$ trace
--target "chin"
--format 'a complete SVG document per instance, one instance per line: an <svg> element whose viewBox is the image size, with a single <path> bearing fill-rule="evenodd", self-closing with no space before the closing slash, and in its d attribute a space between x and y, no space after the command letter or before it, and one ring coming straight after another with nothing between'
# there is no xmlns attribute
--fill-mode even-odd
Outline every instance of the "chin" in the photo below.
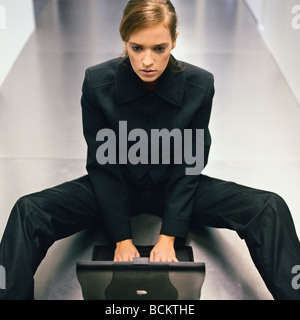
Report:
<svg viewBox="0 0 300 320"><path fill-rule="evenodd" d="M149 78L146 79L142 78L142 81L147 83L151 83L155 82L158 78L152 79L147 79Z"/></svg>
<svg viewBox="0 0 300 320"><path fill-rule="evenodd" d="M159 76L151 77L146 77L140 76L141 80L147 83L151 83L157 81L159 79L160 75Z"/></svg>

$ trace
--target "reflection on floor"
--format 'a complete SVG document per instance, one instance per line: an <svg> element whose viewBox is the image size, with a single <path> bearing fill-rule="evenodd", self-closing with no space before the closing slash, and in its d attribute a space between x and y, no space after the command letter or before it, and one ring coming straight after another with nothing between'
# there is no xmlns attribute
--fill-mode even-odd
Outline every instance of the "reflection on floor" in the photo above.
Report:
<svg viewBox="0 0 300 320"><path fill-rule="evenodd" d="M0 194L0 237L2 236L9 213L14 203L20 196L46 188L85 174L86 147L82 134L80 99L84 72L87 67L120 55L123 48L118 32L118 26L127 0L94 0L78 1L67 0L63 1L50 1L41 15L36 31L24 49L0 90ZM210 128L213 138L213 145L205 174L258 188L277 192L286 200L292 212L298 233L300 235L300 199L298 195L300 180L300 110L281 73L258 34L255 23L243 2L236 0L191 0L187 1L173 0L180 19L180 34L174 55L178 58L207 69L214 73L216 81L216 94ZM187 242L193 246L196 261L205 261L207 270L202 296L203 300L272 299L254 266L244 243L233 231L203 228L199 236L191 234ZM77 260L90 259L92 245L109 241L94 230L87 230L58 242L49 250L36 275L36 299L83 299L75 274L75 264ZM161 222L154 217L143 216L133 219L136 244L154 243Z"/></svg>

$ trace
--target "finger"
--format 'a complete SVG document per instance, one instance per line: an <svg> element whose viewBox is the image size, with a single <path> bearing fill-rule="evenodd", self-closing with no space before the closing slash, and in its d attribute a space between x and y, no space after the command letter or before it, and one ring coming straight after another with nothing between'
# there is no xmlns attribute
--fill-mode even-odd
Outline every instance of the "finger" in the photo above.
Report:
<svg viewBox="0 0 300 320"><path fill-rule="evenodd" d="M161 262L168 262L168 258L167 255L161 254L160 256L159 254L158 261Z"/></svg>
<svg viewBox="0 0 300 320"><path fill-rule="evenodd" d="M114 260L114 262L118 261L119 257L119 255L115 253L114 256L113 262Z"/></svg>
<svg viewBox="0 0 300 320"><path fill-rule="evenodd" d="M152 261L155 262L161 262L161 256L158 254L153 253L152 257Z"/></svg>
<svg viewBox="0 0 300 320"><path fill-rule="evenodd" d="M150 262L154 262L154 253L152 250L150 253Z"/></svg>
<svg viewBox="0 0 300 320"><path fill-rule="evenodd" d="M124 260L122 261L128 262L132 262L133 260L133 256L131 255L126 255Z"/></svg>

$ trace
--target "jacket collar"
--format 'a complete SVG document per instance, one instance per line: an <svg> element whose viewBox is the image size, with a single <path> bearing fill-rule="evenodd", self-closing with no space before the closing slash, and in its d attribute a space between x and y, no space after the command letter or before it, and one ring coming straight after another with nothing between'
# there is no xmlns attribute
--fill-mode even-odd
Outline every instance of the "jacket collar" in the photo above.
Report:
<svg viewBox="0 0 300 320"><path fill-rule="evenodd" d="M148 91L144 88L142 80L138 77L131 66L130 61L128 57L121 59L116 69L116 76L115 80L116 92L116 100L118 104L129 102L148 94ZM161 77L154 93L164 100L177 107L181 107L183 98L185 79L185 72L181 72L177 73L172 72L167 68Z"/></svg>

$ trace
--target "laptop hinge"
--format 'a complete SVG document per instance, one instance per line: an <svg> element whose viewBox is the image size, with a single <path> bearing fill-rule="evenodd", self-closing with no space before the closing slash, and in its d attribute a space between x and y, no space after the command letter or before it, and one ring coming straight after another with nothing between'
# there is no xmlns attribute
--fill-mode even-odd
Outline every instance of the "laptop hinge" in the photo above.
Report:
<svg viewBox="0 0 300 320"><path fill-rule="evenodd" d="M133 265L149 265L149 258L148 258L142 257L144 258L133 258Z"/></svg>

